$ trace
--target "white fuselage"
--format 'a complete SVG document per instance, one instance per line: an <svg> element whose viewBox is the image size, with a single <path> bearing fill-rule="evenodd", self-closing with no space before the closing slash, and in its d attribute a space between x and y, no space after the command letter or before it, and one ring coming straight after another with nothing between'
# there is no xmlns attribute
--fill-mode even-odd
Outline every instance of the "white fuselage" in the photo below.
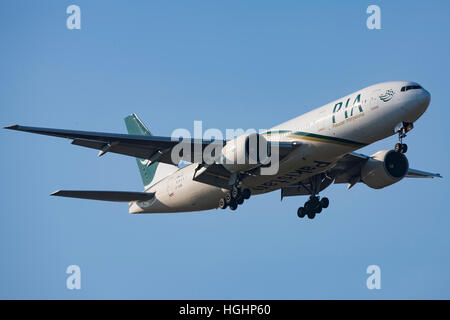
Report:
<svg viewBox="0 0 450 320"><path fill-rule="evenodd" d="M301 145L280 161L278 174L274 175L260 175L247 177L241 182L251 190L252 195L270 192L293 184L329 169L343 156L362 147L395 134L395 129L399 123L406 122L413 123L424 113L430 103L430 94L423 88L401 91L402 86L419 86L413 82L397 81L377 84L360 90L272 128L264 134L268 140L285 142L298 141ZM194 172L198 165L194 163L178 170L169 176L149 187L146 191L156 193L151 201L130 203L130 213L157 213L195 211L217 208L220 198L224 197L226 190L193 180Z"/></svg>

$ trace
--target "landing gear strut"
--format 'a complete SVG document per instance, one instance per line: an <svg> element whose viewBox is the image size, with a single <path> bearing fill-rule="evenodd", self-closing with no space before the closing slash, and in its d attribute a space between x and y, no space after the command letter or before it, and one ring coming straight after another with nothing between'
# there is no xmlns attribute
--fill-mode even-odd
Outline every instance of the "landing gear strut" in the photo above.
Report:
<svg viewBox="0 0 450 320"><path fill-rule="evenodd" d="M396 152L405 153L407 152L408 148L406 144L403 144L403 137L404 139L406 137L406 133L413 129L413 124L411 123L403 122L396 127L396 131L398 135L399 142L396 144L394 149Z"/></svg>
<svg viewBox="0 0 450 320"><path fill-rule="evenodd" d="M297 214L299 218L304 218L306 215L310 219L314 219L316 215L321 213L323 208L324 209L329 206L329 199L325 197L321 198L317 195L319 192L320 186L322 181L320 176L315 176L310 178L310 189L305 185L303 185L305 189L309 190L310 194L309 200L305 203L303 207L298 208Z"/></svg>

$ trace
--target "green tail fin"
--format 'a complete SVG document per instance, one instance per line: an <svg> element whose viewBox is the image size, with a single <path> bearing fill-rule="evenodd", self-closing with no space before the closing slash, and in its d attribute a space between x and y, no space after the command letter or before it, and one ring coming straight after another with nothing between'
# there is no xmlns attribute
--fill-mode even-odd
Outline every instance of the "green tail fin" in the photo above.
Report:
<svg viewBox="0 0 450 320"><path fill-rule="evenodd" d="M154 178L159 164L158 162L154 162L148 166L149 160L136 158L137 163L142 179L144 186L147 187L150 185ZM134 135L142 135L151 136L152 134L138 117L136 114L131 114L133 115L128 116L124 119L127 129L128 133Z"/></svg>

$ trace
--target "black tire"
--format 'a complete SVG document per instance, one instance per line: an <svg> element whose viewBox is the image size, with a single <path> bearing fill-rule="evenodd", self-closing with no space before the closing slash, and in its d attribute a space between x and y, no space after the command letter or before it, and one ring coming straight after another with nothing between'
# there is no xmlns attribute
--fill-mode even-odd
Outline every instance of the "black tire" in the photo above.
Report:
<svg viewBox="0 0 450 320"><path fill-rule="evenodd" d="M241 193L240 188L234 186L232 189L231 194L231 196L235 199L237 199L240 195Z"/></svg>
<svg viewBox="0 0 450 320"><path fill-rule="evenodd" d="M325 197L320 200L320 204L322 208L327 208L329 205L329 199L326 197Z"/></svg>
<svg viewBox="0 0 450 320"><path fill-rule="evenodd" d="M322 211L322 206L319 204L315 209L315 213L318 214L320 214Z"/></svg>
<svg viewBox="0 0 450 320"><path fill-rule="evenodd" d="M224 209L226 209L227 205L225 198L221 198L219 201L219 208Z"/></svg>
<svg viewBox="0 0 450 320"><path fill-rule="evenodd" d="M227 204L231 204L230 203L232 199L231 193L229 192L227 192L225 196L225 200Z"/></svg>
<svg viewBox="0 0 450 320"><path fill-rule="evenodd" d="M299 207L297 213L298 217L300 218L304 218L306 214L306 212L304 208L303 207Z"/></svg>
<svg viewBox="0 0 450 320"><path fill-rule="evenodd" d="M229 204L229 208L233 211L236 210L238 206L235 200L233 198Z"/></svg>
<svg viewBox="0 0 450 320"><path fill-rule="evenodd" d="M313 206L312 207L312 203L309 199L304 205L304 207L307 211L311 211L311 210Z"/></svg>
<svg viewBox="0 0 450 320"><path fill-rule="evenodd" d="M319 198L318 196L314 196L310 198L311 203L315 205L319 203Z"/></svg>
<svg viewBox="0 0 450 320"><path fill-rule="evenodd" d="M316 214L313 212L308 212L307 216L308 216L309 219L314 219Z"/></svg>
<svg viewBox="0 0 450 320"><path fill-rule="evenodd" d="M243 196L245 200L249 199L251 195L251 193L250 189L247 189L247 188L242 191L242 196Z"/></svg>
<svg viewBox="0 0 450 320"><path fill-rule="evenodd" d="M408 146L406 144L402 144L401 153L406 153L408 149Z"/></svg>
<svg viewBox="0 0 450 320"><path fill-rule="evenodd" d="M236 201L238 205L242 205L244 203L244 199L242 195L240 196L236 199Z"/></svg>
<svg viewBox="0 0 450 320"><path fill-rule="evenodd" d="M394 151L397 152L401 152L402 150L402 144L398 143L395 145Z"/></svg>

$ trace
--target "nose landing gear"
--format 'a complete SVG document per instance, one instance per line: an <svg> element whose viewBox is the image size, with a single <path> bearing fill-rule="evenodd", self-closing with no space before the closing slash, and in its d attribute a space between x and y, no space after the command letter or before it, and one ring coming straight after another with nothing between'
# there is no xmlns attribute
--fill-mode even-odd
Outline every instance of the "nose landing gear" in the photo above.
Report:
<svg viewBox="0 0 450 320"><path fill-rule="evenodd" d="M403 138L407 137L406 136L406 133L413 129L413 124L411 123L403 122L396 127L396 131L398 135L399 142L395 145L394 150L401 153L406 153L408 149L407 145L403 143Z"/></svg>

